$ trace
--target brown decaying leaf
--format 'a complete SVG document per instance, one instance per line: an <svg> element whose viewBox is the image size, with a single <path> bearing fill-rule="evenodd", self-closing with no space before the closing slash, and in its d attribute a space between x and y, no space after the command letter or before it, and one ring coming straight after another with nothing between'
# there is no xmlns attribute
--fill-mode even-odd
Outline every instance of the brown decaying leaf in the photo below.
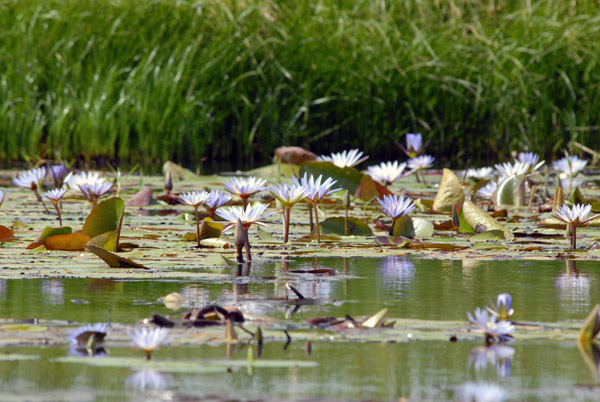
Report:
<svg viewBox="0 0 600 402"><path fill-rule="evenodd" d="M9 241L13 239L14 232L15 231L7 227L0 225L0 241Z"/></svg>
<svg viewBox="0 0 600 402"><path fill-rule="evenodd" d="M125 203L126 206L133 206L142 207L151 205L153 201L151 186L147 185L142 189Z"/></svg>
<svg viewBox="0 0 600 402"><path fill-rule="evenodd" d="M42 245L48 250L78 251L83 251L86 243L90 242L90 236L80 230L71 234L65 235L56 235L48 237L42 242L34 242L27 246L27 249L34 249Z"/></svg>

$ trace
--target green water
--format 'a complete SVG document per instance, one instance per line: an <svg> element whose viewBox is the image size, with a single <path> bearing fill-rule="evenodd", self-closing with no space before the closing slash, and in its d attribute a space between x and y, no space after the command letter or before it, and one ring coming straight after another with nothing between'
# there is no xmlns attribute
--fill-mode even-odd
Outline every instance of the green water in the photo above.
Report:
<svg viewBox="0 0 600 402"><path fill-rule="evenodd" d="M110 316L114 322L133 324L154 312L165 314L170 312L157 298L178 291L190 305L204 305L214 302L224 305L236 305L246 313L267 315L304 325L304 319L316 316L370 315L384 307L389 307L388 317L465 321L466 312L485 305L500 292L511 292L517 320L554 322L583 319L593 304L600 302L600 285L597 279L598 262L580 262L569 267L562 261L441 261L399 257L382 258L326 258L254 263L249 276L233 276L226 283L169 281L124 281L69 279L0 280L0 318L64 320L80 323L104 321ZM249 369L239 368L212 374L191 374L140 373L124 368L103 368L58 362L53 359L68 355L68 345L36 348L1 348L0 353L17 353L39 356L35 361L0 362L0 400L185 400L190 397L213 395L239 400L264 398L268 400L321 398L394 400L403 396L416 400L452 400L458 387L468 381L485 381L497 384L507 391L510 400L600 400L596 375L586 364L574 342L519 341L517 328L516 339L503 350L510 357L486 356L478 342L464 341L455 342L411 341L403 343L343 343L313 342L311 355L306 355L304 342L292 342L285 351L281 342L265 343L263 359L315 360L319 366L309 368ZM202 345L193 347L165 346L153 355L154 361L225 358L225 346ZM281 300L287 295L285 282L291 283L307 297L316 298L320 304L302 307L295 312ZM334 277L290 273L291 270L308 270L316 267L336 269ZM140 357L140 352L135 349L108 346L108 355ZM238 346L232 357L246 360L247 348ZM145 375L147 382L145 388L137 380Z"/></svg>

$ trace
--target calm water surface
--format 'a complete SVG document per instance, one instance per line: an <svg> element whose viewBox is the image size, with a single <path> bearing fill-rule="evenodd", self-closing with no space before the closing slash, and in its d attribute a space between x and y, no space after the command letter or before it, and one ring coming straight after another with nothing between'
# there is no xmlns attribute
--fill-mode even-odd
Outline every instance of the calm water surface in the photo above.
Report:
<svg viewBox="0 0 600 402"><path fill-rule="evenodd" d="M518 320L553 322L584 319L593 304L600 302L600 285L597 280L600 263L582 262L569 266L563 261L441 261L389 256L384 258L326 258L254 263L248 276L233 276L226 283L173 281L123 281L67 279L0 280L0 317L19 319L31 318L69 320L79 323L106 321L110 314L114 322L134 323L154 312L165 314L171 312L157 298L172 292L180 292L189 305L203 305L213 302L236 305L247 313L268 315L301 323L307 318L317 316L370 315L384 307L390 308L389 317L465 321L466 312L485 305L500 292L511 293ZM227 373L194 375L138 372L126 369L92 367L57 362L52 359L68 354L66 347L0 349L0 353L20 353L40 356L36 361L0 362L0 400L185 400L190 396L215 395L237 399L325 398L394 400L402 396L418 400L451 400L456 398L455 391L467 381L485 381L500 385L508 392L511 400L600 400L600 390L596 375L585 362L576 345L565 342L521 342L517 341L497 350L481 349L479 343L416 341L392 344L313 343L311 356L305 355L303 342L293 343L285 352L281 343L266 343L262 358L318 361L316 368L255 369L251 375L245 367ZM155 354L155 360L192 360L196 358L224 358L224 346L195 347L165 347ZM302 307L296 312L280 300L288 296L285 282L290 282L307 297L317 298L320 304ZM308 270L329 267L337 272L332 276L290 273L294 270ZM109 352L111 356L139 356L139 351L114 347ZM240 348L233 356L245 360L247 351Z"/></svg>

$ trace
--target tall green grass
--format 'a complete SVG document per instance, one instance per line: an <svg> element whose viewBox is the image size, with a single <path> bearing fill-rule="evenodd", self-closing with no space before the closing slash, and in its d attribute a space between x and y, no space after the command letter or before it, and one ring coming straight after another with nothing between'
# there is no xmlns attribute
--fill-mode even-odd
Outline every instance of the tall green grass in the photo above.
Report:
<svg viewBox="0 0 600 402"><path fill-rule="evenodd" d="M432 141L428 151L454 165L496 159L514 149L538 151L549 157L576 140L594 148L600 148L600 6L597 1L473 0L195 0L0 0L0 161L21 160L30 155L83 159L108 158L119 161L153 163L171 158L193 167L204 157L211 164L228 163L241 168L270 159L277 145L301 145L321 154L358 146L375 160L399 157L393 142L406 132L421 132Z"/></svg>

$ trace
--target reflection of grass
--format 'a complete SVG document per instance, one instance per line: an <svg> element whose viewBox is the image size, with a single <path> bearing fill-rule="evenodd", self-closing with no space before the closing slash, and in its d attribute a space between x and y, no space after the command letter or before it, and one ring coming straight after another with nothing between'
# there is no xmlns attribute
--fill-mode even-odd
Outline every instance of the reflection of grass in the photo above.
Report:
<svg viewBox="0 0 600 402"><path fill-rule="evenodd" d="M572 138L598 147L600 139L585 134L597 124L600 40L598 12L600 8L594 1L565 2L533 0L530 10L522 2L457 0L453 2L402 0L383 2L325 0L317 3L295 0L285 2L224 0L215 2L126 0L121 2L35 1L3 3L0 19L2 50L0 57L0 147L0 160L20 158L26 153L68 157L106 156L150 161L156 158L175 158L191 164L201 159L254 162L252 157L269 158L275 145L297 143L322 152L356 146L373 155L398 156L394 147L380 147L407 131L422 131L432 140L430 152L439 155L445 150L456 161L492 157L511 148L528 148L555 153Z"/></svg>

